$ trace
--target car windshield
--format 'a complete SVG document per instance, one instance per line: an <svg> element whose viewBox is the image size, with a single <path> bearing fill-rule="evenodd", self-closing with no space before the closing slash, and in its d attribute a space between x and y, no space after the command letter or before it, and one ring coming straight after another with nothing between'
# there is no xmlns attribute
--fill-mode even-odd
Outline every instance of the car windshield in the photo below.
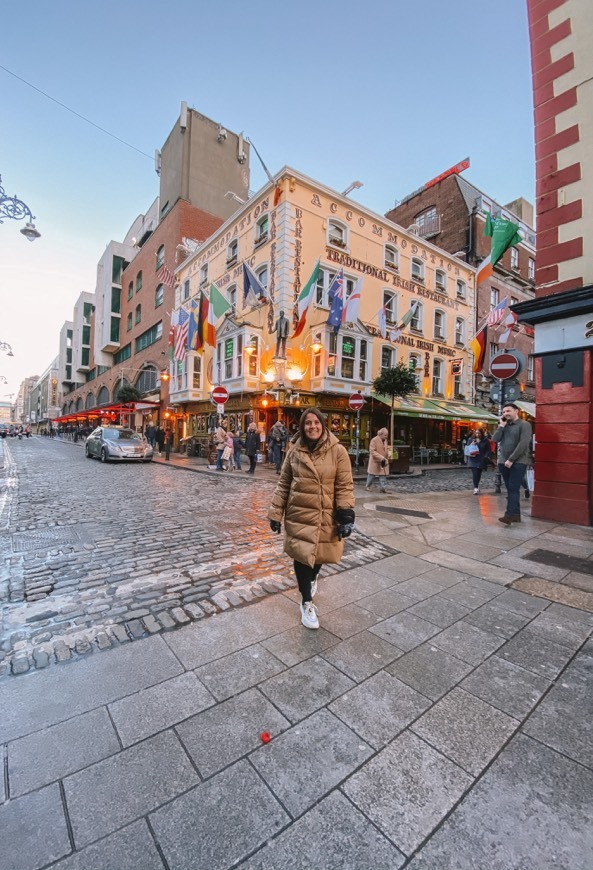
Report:
<svg viewBox="0 0 593 870"><path fill-rule="evenodd" d="M103 437L107 440L124 440L128 441L133 440L141 440L141 435L130 429L103 429Z"/></svg>

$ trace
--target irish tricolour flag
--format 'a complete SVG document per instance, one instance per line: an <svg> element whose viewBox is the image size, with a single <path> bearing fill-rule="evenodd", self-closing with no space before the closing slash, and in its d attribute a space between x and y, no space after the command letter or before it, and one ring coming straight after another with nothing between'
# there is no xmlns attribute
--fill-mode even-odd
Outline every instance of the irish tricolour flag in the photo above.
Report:
<svg viewBox="0 0 593 870"><path fill-rule="evenodd" d="M294 332L293 337L298 337L304 329L307 315L310 305L315 293L319 272L320 260L318 260L309 279L302 289L297 300L297 306L298 322Z"/></svg>

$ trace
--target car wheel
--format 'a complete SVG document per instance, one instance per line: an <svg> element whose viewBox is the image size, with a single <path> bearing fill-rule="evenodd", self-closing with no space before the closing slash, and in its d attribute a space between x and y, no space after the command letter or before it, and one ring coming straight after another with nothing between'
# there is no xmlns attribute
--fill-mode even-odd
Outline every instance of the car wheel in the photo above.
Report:
<svg viewBox="0 0 593 870"><path fill-rule="evenodd" d="M109 461L108 453L105 447L104 449L104 446L101 450L101 454L100 456L101 462L106 463Z"/></svg>
<svg viewBox="0 0 593 870"><path fill-rule="evenodd" d="M93 458L90 452L89 453L89 448L87 444L85 447L85 452L86 458L91 459Z"/></svg>

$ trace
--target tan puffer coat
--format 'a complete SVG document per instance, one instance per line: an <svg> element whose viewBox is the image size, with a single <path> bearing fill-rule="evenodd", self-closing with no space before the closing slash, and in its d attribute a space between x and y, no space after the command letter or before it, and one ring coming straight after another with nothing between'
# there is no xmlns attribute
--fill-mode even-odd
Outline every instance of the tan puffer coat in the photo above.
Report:
<svg viewBox="0 0 593 870"><path fill-rule="evenodd" d="M389 451L387 441L384 441L382 436L388 436L387 429L381 429L374 438L370 441L370 452L367 471L368 474L380 476L381 475L387 475L389 471L389 461L388 463ZM382 467L381 460L386 460L386 465Z"/></svg>
<svg viewBox="0 0 593 870"><path fill-rule="evenodd" d="M337 563L342 558L344 543L338 540L335 513L336 508L355 508L351 463L347 451L332 433L327 432L321 439L318 446L312 454L299 438L287 453L267 518L285 523L285 536L284 551L295 560L312 567L316 564Z"/></svg>

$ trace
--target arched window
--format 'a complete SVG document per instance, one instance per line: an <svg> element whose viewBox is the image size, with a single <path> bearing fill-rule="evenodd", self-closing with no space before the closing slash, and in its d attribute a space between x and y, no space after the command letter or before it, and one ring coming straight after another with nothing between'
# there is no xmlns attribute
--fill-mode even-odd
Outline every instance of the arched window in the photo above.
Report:
<svg viewBox="0 0 593 870"><path fill-rule="evenodd" d="M435 272L435 283L436 289L444 293L448 292L447 291L447 273L443 270L437 269Z"/></svg>
<svg viewBox="0 0 593 870"><path fill-rule="evenodd" d="M226 263L227 269L236 264L238 257L238 238L233 238L227 247L227 254Z"/></svg>
<svg viewBox="0 0 593 870"><path fill-rule="evenodd" d="M68 409L68 413L71 414L75 412L75 405L74 401L71 401L69 404Z"/></svg>
<svg viewBox="0 0 593 870"><path fill-rule="evenodd" d="M141 304L136 305L135 314L135 324L139 324L141 320Z"/></svg>
<svg viewBox="0 0 593 870"><path fill-rule="evenodd" d="M143 279L142 276L142 271L139 271L136 278L136 293L140 291L142 288Z"/></svg>
<svg viewBox="0 0 593 870"><path fill-rule="evenodd" d="M125 378L119 377L114 386L112 392L112 398L113 402L117 402L118 400L119 391L124 387L130 386L129 381ZM97 404L105 404L103 402Z"/></svg>
<svg viewBox="0 0 593 870"><path fill-rule="evenodd" d="M163 284L159 284L156 289L155 294L155 308L163 304L164 298L164 289Z"/></svg>
<svg viewBox="0 0 593 870"><path fill-rule="evenodd" d="M385 266L390 269L395 270L399 270L399 251L394 246L390 245L385 245L384 262Z"/></svg>
<svg viewBox="0 0 593 870"><path fill-rule="evenodd" d="M86 409L90 409L94 407L95 399L94 400L94 395L92 392L87 395L86 399L85 406Z"/></svg>
<svg viewBox="0 0 593 870"><path fill-rule="evenodd" d="M445 339L446 331L446 315L442 310L436 309L434 313L434 338L442 341Z"/></svg>
<svg viewBox="0 0 593 870"><path fill-rule="evenodd" d="M419 393L421 389L422 371L422 360L420 354L413 353L409 355L409 369L415 374L416 380L416 384L415 391Z"/></svg>
<svg viewBox="0 0 593 870"><path fill-rule="evenodd" d="M129 312L127 316L127 331L129 331L132 329L133 321L132 312Z"/></svg>
<svg viewBox="0 0 593 870"><path fill-rule="evenodd" d="M268 267L266 263L265 265L261 266L257 269L255 273L260 283L264 289L267 289L268 283Z"/></svg>
<svg viewBox="0 0 593 870"><path fill-rule="evenodd" d="M128 300L132 298L134 293L134 285L133 281L130 281L128 287Z"/></svg>
<svg viewBox="0 0 593 870"><path fill-rule="evenodd" d="M156 368L153 366L148 366L140 372L135 385L137 390L142 393L152 392L156 390L157 372Z"/></svg>
<svg viewBox="0 0 593 870"><path fill-rule="evenodd" d="M269 218L268 214L265 214L256 222L254 246L262 244L268 240L269 234Z"/></svg>
<svg viewBox="0 0 593 870"><path fill-rule="evenodd" d="M161 245L158 250L156 256L156 271L164 265L165 253L165 246Z"/></svg>
<svg viewBox="0 0 593 870"><path fill-rule="evenodd" d="M397 319L397 295L385 290L383 293L383 305L385 309L386 320L388 324L394 324Z"/></svg>
<svg viewBox="0 0 593 870"><path fill-rule="evenodd" d="M444 391L443 386L443 370L444 368L442 359L435 358L433 359L432 380L432 395L443 395Z"/></svg>
<svg viewBox="0 0 593 870"><path fill-rule="evenodd" d="M343 249L347 248L348 244L348 229L345 225L334 219L328 220L327 241L329 245Z"/></svg>
<svg viewBox="0 0 593 870"><path fill-rule="evenodd" d="M462 279L458 279L456 283L456 295L458 299L466 300L467 291L466 284Z"/></svg>
<svg viewBox="0 0 593 870"><path fill-rule="evenodd" d="M411 262L411 274L412 280L421 283L424 281L424 264L422 260L418 258L414 257Z"/></svg>
<svg viewBox="0 0 593 870"><path fill-rule="evenodd" d="M236 313L237 309L237 285L231 285L228 289L227 293L228 299L232 307L232 313Z"/></svg>
<svg viewBox="0 0 593 870"><path fill-rule="evenodd" d="M415 308L414 313L410 321L410 329L416 332L422 332L423 328L423 305L419 302L415 302ZM414 302L411 303L413 306Z"/></svg>
<svg viewBox="0 0 593 870"><path fill-rule="evenodd" d="M104 386L99 390L97 397L97 405L101 406L102 405L109 404L110 398L108 388Z"/></svg>
<svg viewBox="0 0 593 870"><path fill-rule="evenodd" d="M83 401L82 397L81 397L77 399L76 406L76 411L82 411L83 409Z"/></svg>
<svg viewBox="0 0 593 870"><path fill-rule="evenodd" d="M465 342L465 322L463 318L457 316L455 323L455 344L463 346Z"/></svg>

